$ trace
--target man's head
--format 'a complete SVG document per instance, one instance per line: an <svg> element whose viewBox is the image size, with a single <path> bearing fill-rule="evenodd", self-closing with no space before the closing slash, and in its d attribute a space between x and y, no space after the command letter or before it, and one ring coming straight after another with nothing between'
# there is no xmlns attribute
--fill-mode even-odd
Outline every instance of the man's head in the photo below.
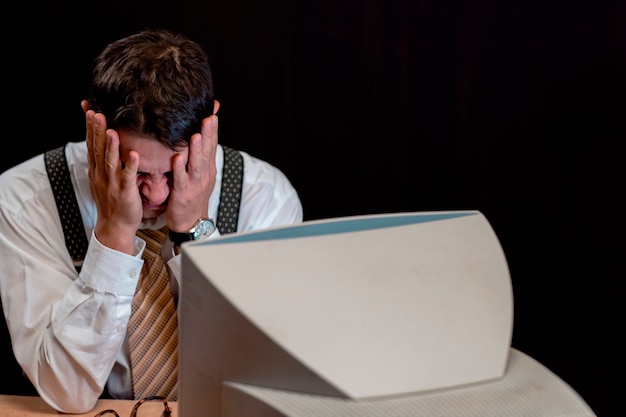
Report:
<svg viewBox="0 0 626 417"><path fill-rule="evenodd" d="M207 56L199 45L183 36L162 30L148 30L124 38L108 45L96 59L88 97L90 108L105 115L109 128L131 132L140 136L155 138L172 149L179 149L187 145L192 134L199 132L202 120L214 112L214 95L212 75Z"/></svg>

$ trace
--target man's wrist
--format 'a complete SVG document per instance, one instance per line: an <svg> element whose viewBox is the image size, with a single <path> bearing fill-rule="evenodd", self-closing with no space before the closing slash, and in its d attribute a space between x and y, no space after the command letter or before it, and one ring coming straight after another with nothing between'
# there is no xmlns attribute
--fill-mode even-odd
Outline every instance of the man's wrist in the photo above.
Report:
<svg viewBox="0 0 626 417"><path fill-rule="evenodd" d="M216 228L212 219L206 218L199 218L193 226L192 228L185 232L176 232L170 229L169 234L169 238L175 245L179 246L186 241L195 240L202 240L207 238L215 232Z"/></svg>

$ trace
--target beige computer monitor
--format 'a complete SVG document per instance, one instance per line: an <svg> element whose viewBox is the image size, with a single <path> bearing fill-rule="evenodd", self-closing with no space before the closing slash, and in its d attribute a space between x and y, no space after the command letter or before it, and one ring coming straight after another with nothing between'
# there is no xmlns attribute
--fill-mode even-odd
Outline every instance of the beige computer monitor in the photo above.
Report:
<svg viewBox="0 0 626 417"><path fill-rule="evenodd" d="M477 386L494 393L511 382L523 380L529 365L540 365L510 347L513 322L513 297L507 262L497 237L486 218L479 211L451 211L384 214L330 219L227 236L183 246L183 276L180 302L179 411L182 417L242 415L308 416L312 406L337 415L398 415L397 410L423 406L425 395L452 395ZM591 413L571 389L556 377L560 394L572 395L571 403ZM527 395L517 400L535 409L546 401ZM470 403L480 403L485 394L479 390L468 393ZM547 380L553 381L555 376L545 369Z"/></svg>

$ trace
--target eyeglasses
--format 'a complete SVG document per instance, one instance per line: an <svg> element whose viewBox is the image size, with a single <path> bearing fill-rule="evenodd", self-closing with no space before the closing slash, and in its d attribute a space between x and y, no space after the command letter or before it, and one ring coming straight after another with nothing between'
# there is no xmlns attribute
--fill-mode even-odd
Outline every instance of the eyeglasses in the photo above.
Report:
<svg viewBox="0 0 626 417"><path fill-rule="evenodd" d="M134 406L130 414L130 417L138 417L138 411L141 405L148 401L161 400L164 405L164 410L160 417L171 417L172 411L168 404L166 398L159 396L152 396L141 399ZM110 414L116 417L121 417L115 410L111 409L106 409L98 413L93 417L98 417L105 416Z"/></svg>

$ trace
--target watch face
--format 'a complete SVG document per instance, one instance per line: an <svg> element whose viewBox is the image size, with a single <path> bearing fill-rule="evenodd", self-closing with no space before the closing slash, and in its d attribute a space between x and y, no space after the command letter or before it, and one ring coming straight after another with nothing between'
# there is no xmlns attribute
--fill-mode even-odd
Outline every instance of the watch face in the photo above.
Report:
<svg viewBox="0 0 626 417"><path fill-rule="evenodd" d="M211 220L203 219L197 225L197 226L193 232L193 241L209 235L216 229Z"/></svg>

